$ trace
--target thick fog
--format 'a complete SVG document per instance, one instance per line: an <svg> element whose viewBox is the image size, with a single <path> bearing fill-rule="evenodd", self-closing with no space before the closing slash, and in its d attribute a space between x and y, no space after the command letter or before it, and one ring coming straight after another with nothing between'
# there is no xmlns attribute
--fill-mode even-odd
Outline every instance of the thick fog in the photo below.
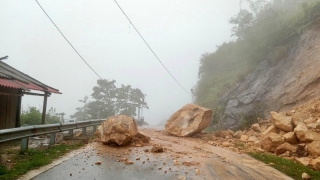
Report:
<svg viewBox="0 0 320 180"><path fill-rule="evenodd" d="M147 94L146 100L150 109L144 111L145 120L151 124L156 124L165 119L169 118L172 113L187 103L192 102L192 97L183 90L170 76L144 43L113 0L57 0L53 1L45 0L39 0L39 2L59 28L83 57L102 78L117 81L117 85L125 84L141 89L143 93ZM217 45L230 40L231 26L227 21L239 11L239 0L190 0L186 1L178 0L117 0L120 5L163 63L184 88L189 91L196 83L199 64L199 58L203 53L215 51ZM48 108L53 107L59 112L66 112L65 119L75 112L75 108L83 105L78 101L86 95L90 96L98 78L73 50L46 16L34 0L0 0L0 12L1 32L0 57L9 56L4 62L46 84L60 90L63 94L59 95L53 94L48 100ZM24 95L23 100L23 107L31 106L42 107L42 97Z"/></svg>

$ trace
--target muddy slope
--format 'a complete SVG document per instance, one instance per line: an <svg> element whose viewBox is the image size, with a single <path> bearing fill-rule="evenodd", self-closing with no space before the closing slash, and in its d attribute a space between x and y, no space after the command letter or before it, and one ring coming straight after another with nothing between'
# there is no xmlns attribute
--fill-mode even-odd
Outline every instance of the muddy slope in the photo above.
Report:
<svg viewBox="0 0 320 180"><path fill-rule="evenodd" d="M227 124L224 126L229 127L243 115L255 110L259 105L263 107L263 111L267 115L269 111L280 111L287 110L296 105L298 105L320 95L320 23L305 31L290 50L288 50L286 56L276 63L270 63L270 60L266 60L260 64L254 71L254 72L247 76L244 82L238 85L222 97L221 102L226 103L227 107L226 106L225 116Z"/></svg>

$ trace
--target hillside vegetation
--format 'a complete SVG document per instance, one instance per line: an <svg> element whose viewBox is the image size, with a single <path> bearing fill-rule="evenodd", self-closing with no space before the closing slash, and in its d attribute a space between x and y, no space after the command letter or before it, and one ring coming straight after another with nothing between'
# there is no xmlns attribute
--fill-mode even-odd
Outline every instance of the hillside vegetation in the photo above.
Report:
<svg viewBox="0 0 320 180"><path fill-rule="evenodd" d="M251 1L253 0L246 0L250 7L247 9L241 9L235 17L231 18L229 22L235 26L232 29L232 36L236 36L236 40L217 46L217 50L212 53L206 53L201 56L197 83L193 90L194 99L195 103L209 108L214 110L213 123L217 123L220 118L220 112L223 112L226 105L219 102L224 93L245 79L247 75L251 73L259 63L266 60L271 64L275 64L283 59L286 55L291 47L295 44L295 40L301 35L304 30L316 22L320 17L320 0L273 0L269 1L261 0Z"/></svg>

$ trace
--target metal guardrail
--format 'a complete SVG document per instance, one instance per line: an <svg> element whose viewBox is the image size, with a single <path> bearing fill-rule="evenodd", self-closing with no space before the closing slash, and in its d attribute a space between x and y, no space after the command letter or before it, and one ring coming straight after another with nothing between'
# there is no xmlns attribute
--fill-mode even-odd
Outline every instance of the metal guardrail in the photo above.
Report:
<svg viewBox="0 0 320 180"><path fill-rule="evenodd" d="M54 144L55 142L55 133L66 131L69 131L69 135L73 137L73 130L82 128L82 134L85 135L86 133L86 127L88 127L93 126L93 130L95 133L96 127L97 125L101 125L102 120L100 119L96 119L92 120L82 121L78 122L61 124L62 123L43 125L27 126L23 127L7 129L0 130L0 143L15 140L21 139L21 150L23 151L27 149L28 147L28 138L31 137L47 134L50 134L50 144Z"/></svg>

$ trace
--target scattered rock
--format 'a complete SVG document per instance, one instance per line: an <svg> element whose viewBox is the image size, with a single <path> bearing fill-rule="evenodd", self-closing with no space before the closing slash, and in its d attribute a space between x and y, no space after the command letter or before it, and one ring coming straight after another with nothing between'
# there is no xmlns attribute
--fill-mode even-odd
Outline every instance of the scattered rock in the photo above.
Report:
<svg viewBox="0 0 320 180"><path fill-rule="evenodd" d="M228 142L223 142L222 145L224 147L229 147L231 144Z"/></svg>
<svg viewBox="0 0 320 180"><path fill-rule="evenodd" d="M295 133L297 137L300 141L301 142L305 142L320 141L320 134L316 132L309 130L308 129L306 125L302 123L301 123L299 124L298 124L294 130Z"/></svg>
<svg viewBox="0 0 320 180"><path fill-rule="evenodd" d="M186 180L186 177L182 176L178 176L178 180Z"/></svg>
<svg viewBox="0 0 320 180"><path fill-rule="evenodd" d="M237 132L233 134L233 137L240 139L241 135L243 135L243 132L240 130L237 131Z"/></svg>
<svg viewBox="0 0 320 180"><path fill-rule="evenodd" d="M181 164L187 166L193 166L201 164L198 162L189 161L185 161Z"/></svg>
<svg viewBox="0 0 320 180"><path fill-rule="evenodd" d="M120 161L122 162L126 162L127 160L127 158L121 158Z"/></svg>
<svg viewBox="0 0 320 180"><path fill-rule="evenodd" d="M241 135L240 140L244 142L246 142L247 141L249 137L246 135Z"/></svg>
<svg viewBox="0 0 320 180"><path fill-rule="evenodd" d="M317 159L312 159L311 165L312 163L312 168L319 171L320 169L320 157L315 158Z"/></svg>
<svg viewBox="0 0 320 180"><path fill-rule="evenodd" d="M314 141L312 142L308 144L307 143L306 149L309 154L309 155L316 156L320 156L320 141Z"/></svg>
<svg viewBox="0 0 320 180"><path fill-rule="evenodd" d="M200 175L201 173L199 169L195 169L195 173L196 175Z"/></svg>
<svg viewBox="0 0 320 180"><path fill-rule="evenodd" d="M311 179L311 178L307 173L303 173L302 175L302 179L305 179L303 180L307 179Z"/></svg>
<svg viewBox="0 0 320 180"><path fill-rule="evenodd" d="M275 151L276 155L282 154L288 151L291 152L295 152L297 148L294 146L286 142L277 147Z"/></svg>
<svg viewBox="0 0 320 180"><path fill-rule="evenodd" d="M289 132L283 135L284 138L284 141L289 143L292 144L297 144L298 142L299 141L294 132Z"/></svg>
<svg viewBox="0 0 320 180"><path fill-rule="evenodd" d="M179 166L180 164L178 160L173 160L173 165L175 166Z"/></svg>
<svg viewBox="0 0 320 180"><path fill-rule="evenodd" d="M315 118L314 120L311 116L310 118L304 120L303 123L307 125L310 124L314 123L315 122Z"/></svg>
<svg viewBox="0 0 320 180"><path fill-rule="evenodd" d="M296 126L301 123L303 123L304 120L309 118L310 116L306 113L298 111L299 112L295 112L292 116L292 121L294 125L295 126Z"/></svg>
<svg viewBox="0 0 320 180"><path fill-rule="evenodd" d="M96 161L95 164L97 165L101 165L102 162L100 161Z"/></svg>
<svg viewBox="0 0 320 180"><path fill-rule="evenodd" d="M126 160L125 165L130 165L135 164L131 161L127 161Z"/></svg>
<svg viewBox="0 0 320 180"><path fill-rule="evenodd" d="M302 157L300 158L295 158L296 161L300 164L304 166L308 166L310 163L310 158L306 157Z"/></svg>
<svg viewBox="0 0 320 180"><path fill-rule="evenodd" d="M260 125L258 124L254 124L251 126L251 130L252 128L255 132L259 132L260 134L261 130Z"/></svg>
<svg viewBox="0 0 320 180"><path fill-rule="evenodd" d="M230 136L234 136L232 135L235 133L231 132L231 130L227 130L223 131L217 131L213 133L215 137L219 137L226 138L229 136L232 137Z"/></svg>
<svg viewBox="0 0 320 180"><path fill-rule="evenodd" d="M157 145L153 145L153 148L152 146L151 152L156 153L164 152L164 150L161 144L155 144Z"/></svg>
<svg viewBox="0 0 320 180"><path fill-rule="evenodd" d="M151 138L146 135L140 132L139 132L134 136L133 136L131 141L136 145L133 146L138 147L142 147L149 143L150 139Z"/></svg>
<svg viewBox="0 0 320 180"><path fill-rule="evenodd" d="M250 142L257 142L258 140L259 139L255 136L250 136L247 141Z"/></svg>
<svg viewBox="0 0 320 180"><path fill-rule="evenodd" d="M204 129L209 126L211 117L212 115L212 110L193 104L188 104L184 106L181 109L174 113L166 123L165 126L165 130L170 133L177 136L192 136L200 132Z"/></svg>
<svg viewBox="0 0 320 180"><path fill-rule="evenodd" d="M273 125L272 125L268 127L266 131L265 129L265 131L261 133L262 137L264 137L271 133L277 133L280 131Z"/></svg>

